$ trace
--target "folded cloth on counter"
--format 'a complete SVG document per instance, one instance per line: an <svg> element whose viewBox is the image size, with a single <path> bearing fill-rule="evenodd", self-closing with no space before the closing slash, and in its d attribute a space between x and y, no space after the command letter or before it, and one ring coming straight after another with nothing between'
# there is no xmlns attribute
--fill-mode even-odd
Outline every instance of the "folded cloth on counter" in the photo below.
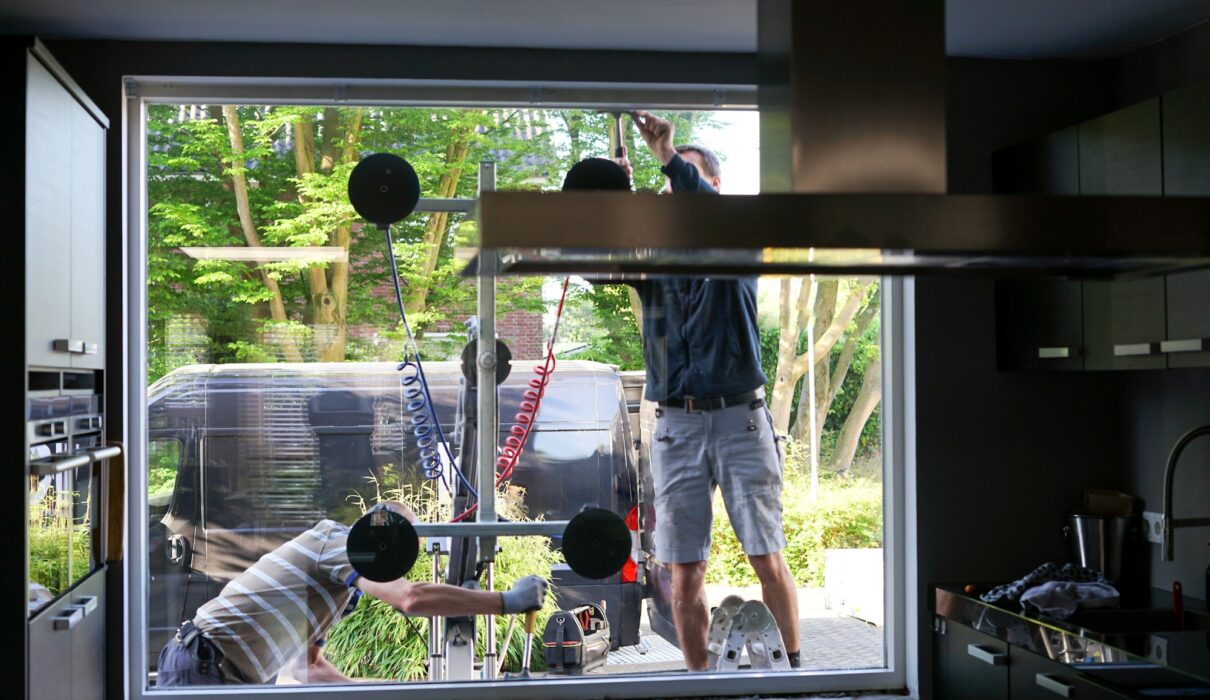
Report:
<svg viewBox="0 0 1210 700"><path fill-rule="evenodd" d="M997 603L1005 601L1013 602L1018 601L1025 592L1032 588L1051 581L1065 581L1081 583L1102 583L1107 581L1100 571L1072 564L1066 564L1061 568L1050 562L1043 564L1024 577L1011 583L998 586L980 596L981 600L988 603Z"/></svg>
<svg viewBox="0 0 1210 700"><path fill-rule="evenodd" d="M1079 608L1096 608L1117 607L1120 603L1120 593L1108 582L1090 582L1050 581L1029 589L1019 599L1025 613L1040 614L1059 619L1065 619L1070 616Z"/></svg>

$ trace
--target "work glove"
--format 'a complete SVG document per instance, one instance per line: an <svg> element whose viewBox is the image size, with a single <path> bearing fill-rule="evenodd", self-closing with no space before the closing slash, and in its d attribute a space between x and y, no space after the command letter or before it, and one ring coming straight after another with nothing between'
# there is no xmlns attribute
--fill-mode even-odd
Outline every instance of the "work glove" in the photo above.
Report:
<svg viewBox="0 0 1210 700"><path fill-rule="evenodd" d="M510 590L501 593L503 613L508 614L520 613L541 608L545 600L547 589L547 583L542 577L532 575L520 578L515 582Z"/></svg>

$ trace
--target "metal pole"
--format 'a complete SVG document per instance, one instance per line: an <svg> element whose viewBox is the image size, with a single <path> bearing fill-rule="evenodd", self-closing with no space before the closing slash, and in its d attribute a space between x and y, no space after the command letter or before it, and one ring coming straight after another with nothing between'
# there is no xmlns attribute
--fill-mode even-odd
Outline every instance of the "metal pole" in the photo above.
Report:
<svg viewBox="0 0 1210 700"><path fill-rule="evenodd" d="M429 656L429 681L441 681L443 675L444 643L442 639L442 627L444 623L441 617L434 616L429 618L429 634L428 638ZM432 581L436 584L441 584L441 543L436 541L431 544L432 568Z"/></svg>
<svg viewBox="0 0 1210 700"><path fill-rule="evenodd" d="M483 661L483 679L490 680L496 678L498 669L496 635L496 616L488 614L485 621L485 651ZM494 561L488 560L485 569L485 591L494 591ZM494 560L494 551L492 555Z"/></svg>
<svg viewBox="0 0 1210 700"><path fill-rule="evenodd" d="M809 283L808 302L807 340L810 357L808 368L808 400L810 440L810 470L811 500L818 500L819 481L818 477L819 443L820 433L818 423L816 389L816 367L814 359L815 336L814 332L815 320L815 307L817 292L817 282L816 277L813 273L808 280L803 280L804 284ZM809 252L809 259L813 258L814 249ZM803 410L800 403L799 411Z"/></svg>
<svg viewBox="0 0 1210 700"><path fill-rule="evenodd" d="M478 522L496 523L497 519L495 503L495 462L497 457L498 423L498 397L495 378L497 359L495 352L496 326L496 304L495 293L496 253L494 249L482 249L479 258L479 278L478 301L479 332L477 354L478 380L478 438L477 459L479 501L476 516ZM484 162L479 165L480 192L493 191L495 186L495 163Z"/></svg>

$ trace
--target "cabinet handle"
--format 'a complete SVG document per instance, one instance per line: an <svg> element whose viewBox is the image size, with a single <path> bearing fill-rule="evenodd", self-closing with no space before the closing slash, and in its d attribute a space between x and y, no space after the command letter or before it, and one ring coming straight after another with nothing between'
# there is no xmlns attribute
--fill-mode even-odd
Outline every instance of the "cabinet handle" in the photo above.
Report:
<svg viewBox="0 0 1210 700"><path fill-rule="evenodd" d="M31 465L38 476L46 476L58 474L80 468L89 465L92 461L91 456L87 453L74 455L58 460L45 462L41 462Z"/></svg>
<svg viewBox="0 0 1210 700"><path fill-rule="evenodd" d="M56 339L52 341L52 349L58 352L64 352L72 354L84 354L86 351L86 344L84 340L62 339ZM94 345L94 352L96 351Z"/></svg>
<svg viewBox="0 0 1210 700"><path fill-rule="evenodd" d="M56 630L71 630L83 619L84 615L82 607L72 606L71 612L55 617L53 621L53 628Z"/></svg>
<svg viewBox="0 0 1210 700"><path fill-rule="evenodd" d="M1050 692L1065 698L1072 698L1074 695L1074 686L1070 684L1060 681L1048 674L1038 673L1035 677L1036 684L1040 687Z"/></svg>
<svg viewBox="0 0 1210 700"><path fill-rule="evenodd" d="M81 610L83 617L87 617L89 615L98 607L97 596L87 596L79 598L73 606Z"/></svg>
<svg viewBox="0 0 1210 700"><path fill-rule="evenodd" d="M1037 351L1039 359L1066 359L1078 355L1078 349L1064 346L1058 347L1039 347Z"/></svg>
<svg viewBox="0 0 1210 700"><path fill-rule="evenodd" d="M1139 343L1135 344L1118 344L1113 346L1113 353L1115 357L1144 356L1148 356L1154 354L1158 349L1158 343Z"/></svg>
<svg viewBox="0 0 1210 700"><path fill-rule="evenodd" d="M1205 339L1199 338L1194 339L1188 339L1164 341L1160 343L1160 351L1164 353L1178 353L1201 352L1207 349L1205 345Z"/></svg>
<svg viewBox="0 0 1210 700"><path fill-rule="evenodd" d="M970 644L967 648L968 655L984 663L995 666L1003 665L1007 665L1007 654L988 650L978 645Z"/></svg>

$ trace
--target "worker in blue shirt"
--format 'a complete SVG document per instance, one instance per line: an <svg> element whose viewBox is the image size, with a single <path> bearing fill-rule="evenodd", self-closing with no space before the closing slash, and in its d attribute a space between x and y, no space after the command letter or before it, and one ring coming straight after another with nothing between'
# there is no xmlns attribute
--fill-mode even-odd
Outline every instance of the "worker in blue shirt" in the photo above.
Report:
<svg viewBox="0 0 1210 700"><path fill-rule="evenodd" d="M659 403L651 451L655 492L655 539L658 558L671 567L673 610L680 645L689 671L706 670L709 617L704 588L711 536L713 488L719 486L733 528L762 586L762 597L779 625L792 668L800 665L797 602L793 577L782 554L786 542L782 522L782 457L764 395L765 376L760 365L756 278L677 278L634 282L641 304L647 399ZM660 161L672 192L717 194L721 183L719 160L710 150L698 145L673 146L674 124L646 111L631 114L647 146ZM620 158L619 164L629 170L629 163Z"/></svg>

